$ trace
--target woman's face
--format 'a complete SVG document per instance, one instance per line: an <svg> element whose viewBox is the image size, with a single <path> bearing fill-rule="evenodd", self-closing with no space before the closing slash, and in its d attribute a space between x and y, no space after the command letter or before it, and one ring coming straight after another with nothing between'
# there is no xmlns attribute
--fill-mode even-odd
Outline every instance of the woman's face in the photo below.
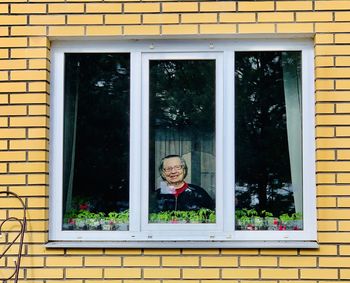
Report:
<svg viewBox="0 0 350 283"><path fill-rule="evenodd" d="M184 180L184 170L180 158L176 157L172 157L164 160L163 165L163 176L169 185L173 185L175 186L183 182Z"/></svg>

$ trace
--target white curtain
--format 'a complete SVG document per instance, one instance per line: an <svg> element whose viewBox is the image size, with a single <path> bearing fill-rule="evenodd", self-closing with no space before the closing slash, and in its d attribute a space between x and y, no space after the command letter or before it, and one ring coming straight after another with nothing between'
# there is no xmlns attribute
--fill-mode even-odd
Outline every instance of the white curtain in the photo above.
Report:
<svg viewBox="0 0 350 283"><path fill-rule="evenodd" d="M302 175L302 114L301 73L300 64L301 58L299 52L282 52L282 57L283 75L285 99L286 111L287 128L288 142L290 161L292 185L295 207L295 211L302 213L302 182L303 184Z"/></svg>

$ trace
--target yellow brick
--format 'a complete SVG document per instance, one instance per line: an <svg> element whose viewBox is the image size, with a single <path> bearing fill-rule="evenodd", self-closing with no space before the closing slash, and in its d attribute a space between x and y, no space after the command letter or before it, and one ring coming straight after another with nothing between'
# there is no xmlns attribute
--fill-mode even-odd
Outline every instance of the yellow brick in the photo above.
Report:
<svg viewBox="0 0 350 283"><path fill-rule="evenodd" d="M41 116L37 117L31 116L33 117L11 117L10 120L10 126L17 127L26 127L35 126L40 127L47 126L49 123L47 117Z"/></svg>
<svg viewBox="0 0 350 283"><path fill-rule="evenodd" d="M48 103L49 99L48 95L44 93L27 93L25 94L16 94L10 95L10 103L15 104L21 103L22 104L33 104L40 103L40 104L44 103Z"/></svg>
<svg viewBox="0 0 350 283"><path fill-rule="evenodd" d="M11 79L14 80L47 80L48 78L48 74L46 70L23 70L19 71L11 71Z"/></svg>
<svg viewBox="0 0 350 283"><path fill-rule="evenodd" d="M275 29L275 28L274 24L239 24L238 29L239 33L273 33Z"/></svg>
<svg viewBox="0 0 350 283"><path fill-rule="evenodd" d="M257 266L255 267L266 266L277 266L277 258L275 257L241 257L240 260L240 264L241 266L252 267Z"/></svg>
<svg viewBox="0 0 350 283"><path fill-rule="evenodd" d="M200 2L200 11L202 12L221 11L235 11L236 9L236 7L235 2L231 1L223 1L219 2L218 1L214 2Z"/></svg>
<svg viewBox="0 0 350 283"><path fill-rule="evenodd" d="M49 64L48 60L44 59L30 59L29 62L29 68L32 69L49 69Z"/></svg>
<svg viewBox="0 0 350 283"><path fill-rule="evenodd" d="M267 13L259 13L258 16L258 22L289 22L294 21L294 14L290 12L271 12Z"/></svg>
<svg viewBox="0 0 350 283"><path fill-rule="evenodd" d="M69 278L80 278L84 279L91 278L102 278L102 269L98 268L67 268L66 271L66 277Z"/></svg>
<svg viewBox="0 0 350 283"><path fill-rule="evenodd" d="M89 13L117 13L122 11L122 6L121 4L113 3L89 3L87 4L86 5L86 12Z"/></svg>
<svg viewBox="0 0 350 283"><path fill-rule="evenodd" d="M49 49L51 45L50 42L47 37L30 37L29 40L29 46L32 47L45 47Z"/></svg>
<svg viewBox="0 0 350 283"><path fill-rule="evenodd" d="M8 58L9 57L9 53L8 49L0 49L0 58Z"/></svg>
<svg viewBox="0 0 350 283"><path fill-rule="evenodd" d="M28 131L28 138L48 138L49 134L47 129L45 128L29 128Z"/></svg>
<svg viewBox="0 0 350 283"><path fill-rule="evenodd" d="M0 151L0 161L24 161L26 158L26 153L23 151ZM0 131L0 136L2 136L1 133L1 128Z"/></svg>
<svg viewBox="0 0 350 283"><path fill-rule="evenodd" d="M31 140L10 140L10 149L24 149L28 150L32 149L43 150L47 149L47 141L43 139L36 139Z"/></svg>
<svg viewBox="0 0 350 283"><path fill-rule="evenodd" d="M289 24L277 24L277 32L286 33L296 33L303 32L308 33L313 32L314 28L312 23L293 23Z"/></svg>
<svg viewBox="0 0 350 283"><path fill-rule="evenodd" d="M318 215L319 219L349 219L350 211L349 209L344 209L340 210L334 209L318 209Z"/></svg>
<svg viewBox="0 0 350 283"><path fill-rule="evenodd" d="M27 111L26 106L15 106L10 105L6 106L0 106L0 115L3 116L11 116L26 115L27 113Z"/></svg>
<svg viewBox="0 0 350 283"><path fill-rule="evenodd" d="M105 252L106 255L141 255L141 249L125 249L119 248L121 249L107 249ZM135 269L130 269L133 270Z"/></svg>
<svg viewBox="0 0 350 283"><path fill-rule="evenodd" d="M317 105L316 103L316 113L319 114L334 113L335 111L335 109L334 104L330 104L326 103L328 104L322 103L323 104L318 103Z"/></svg>
<svg viewBox="0 0 350 283"><path fill-rule="evenodd" d="M132 14L130 15L107 15L105 16L105 20L106 24L137 24L141 23L141 17L140 15Z"/></svg>
<svg viewBox="0 0 350 283"><path fill-rule="evenodd" d="M349 24L347 23L316 23L315 26L315 31L318 32L348 32L349 30Z"/></svg>
<svg viewBox="0 0 350 283"><path fill-rule="evenodd" d="M124 257L123 261L123 265L126 266L159 266L160 264L160 258L158 257L144 256L142 257Z"/></svg>
<svg viewBox="0 0 350 283"><path fill-rule="evenodd" d="M76 248L74 249L70 249L65 253L72 255L101 255L103 254L103 250L101 249L92 249Z"/></svg>
<svg viewBox="0 0 350 283"><path fill-rule="evenodd" d="M350 57L340 56L339 56L335 58L336 66L349 66L350 62Z"/></svg>
<svg viewBox="0 0 350 283"><path fill-rule="evenodd" d="M26 135L25 130L26 129L0 129L0 136L3 138L9 138L7 139L14 138L25 138Z"/></svg>
<svg viewBox="0 0 350 283"><path fill-rule="evenodd" d="M187 269L183 269L183 278L186 279L219 279L220 277L220 269L216 268L199 268L201 269L196 268L196 269L189 268Z"/></svg>
<svg viewBox="0 0 350 283"><path fill-rule="evenodd" d="M317 93L317 100L320 101L332 101L336 102L343 101L348 101L348 96L349 98L350 92L348 91L323 91Z"/></svg>
<svg viewBox="0 0 350 283"><path fill-rule="evenodd" d="M316 267L317 261L316 257L303 257L297 256L299 257L282 257L279 259L280 263L280 267Z"/></svg>
<svg viewBox="0 0 350 283"><path fill-rule="evenodd" d="M162 3L162 11L165 12L197 12L198 10L198 6L199 6L197 2L182 2L180 3Z"/></svg>
<svg viewBox="0 0 350 283"><path fill-rule="evenodd" d="M250 22L254 22L256 21L254 13L238 13L240 14L234 13L223 13L219 15L219 21L223 23L239 23L239 22L243 23Z"/></svg>
<svg viewBox="0 0 350 283"><path fill-rule="evenodd" d="M282 2L280 1L276 3L276 6L277 10L312 10L312 1L284 1Z"/></svg>
<svg viewBox="0 0 350 283"><path fill-rule="evenodd" d="M9 11L9 5L7 4L0 4L0 13L7 14Z"/></svg>
<svg viewBox="0 0 350 283"><path fill-rule="evenodd" d="M187 25L183 24L181 25L164 25L162 28L162 34L167 35L186 34L197 34L198 32L198 26L196 25Z"/></svg>
<svg viewBox="0 0 350 283"><path fill-rule="evenodd" d="M350 12L335 12L335 21L343 21L347 22L349 21L350 13Z"/></svg>
<svg viewBox="0 0 350 283"><path fill-rule="evenodd" d="M0 82L0 93L2 92L7 93L10 91L11 93L18 92L24 92L26 89L26 84L21 82Z"/></svg>
<svg viewBox="0 0 350 283"><path fill-rule="evenodd" d="M3 150L7 150L8 149L7 146L7 141L3 140L0 140L0 149Z"/></svg>
<svg viewBox="0 0 350 283"><path fill-rule="evenodd" d="M337 203L336 205L336 198L332 197L318 197L317 200L317 207L336 207Z"/></svg>
<svg viewBox="0 0 350 283"><path fill-rule="evenodd" d="M333 16L331 12L300 12L296 13L296 21L299 22L316 22L327 21L331 21L333 20Z"/></svg>
<svg viewBox="0 0 350 283"><path fill-rule="evenodd" d="M347 186L333 185L319 185L317 191L317 192L319 196L324 195L332 195L330 196L339 195L348 195L348 190ZM339 177L339 174L338 175ZM339 181L338 182L339 184Z"/></svg>
<svg viewBox="0 0 350 283"><path fill-rule="evenodd" d="M324 221L318 220L317 225L318 231L336 231L338 230L337 223L336 221Z"/></svg>
<svg viewBox="0 0 350 283"><path fill-rule="evenodd" d="M350 171L350 162L346 162L328 161L320 161L316 163L317 171L324 171L328 172L329 171L333 172L342 171Z"/></svg>
<svg viewBox="0 0 350 283"><path fill-rule="evenodd" d="M350 270L348 269L341 269L340 272L340 279L350 279Z"/></svg>
<svg viewBox="0 0 350 283"><path fill-rule="evenodd" d="M350 150L338 150L337 153L337 158L340 160L349 160L350 158Z"/></svg>
<svg viewBox="0 0 350 283"><path fill-rule="evenodd" d="M320 45L315 47L316 55L350 55L350 45ZM326 23L325 25L327 25Z"/></svg>
<svg viewBox="0 0 350 283"><path fill-rule="evenodd" d="M201 259L201 266L210 267L237 267L238 265L238 258L236 257L224 256L220 257L214 256L203 256Z"/></svg>
<svg viewBox="0 0 350 283"><path fill-rule="evenodd" d="M141 278L141 269L139 268L126 268L122 267L124 268L105 268L104 277L105 278L126 278Z"/></svg>
<svg viewBox="0 0 350 283"><path fill-rule="evenodd" d="M82 26L63 26L58 27L52 26L53 27L49 27L49 36L83 36L84 34L84 27Z"/></svg>
<svg viewBox="0 0 350 283"><path fill-rule="evenodd" d="M85 266L121 266L121 257L117 256L86 256L85 259Z"/></svg>
<svg viewBox="0 0 350 283"><path fill-rule="evenodd" d="M317 57L317 58L315 62L315 66L318 67L329 67L334 66L334 61L333 57Z"/></svg>
<svg viewBox="0 0 350 283"><path fill-rule="evenodd" d="M84 4L70 3L57 3L55 4L49 4L48 7L48 12L51 13L83 13L84 11Z"/></svg>
<svg viewBox="0 0 350 283"><path fill-rule="evenodd" d="M341 90L346 90L350 89L350 80L337 80L335 83L336 89Z"/></svg>
<svg viewBox="0 0 350 283"><path fill-rule="evenodd" d="M319 160L335 160L335 151L333 150L318 150L316 155L316 159Z"/></svg>
<svg viewBox="0 0 350 283"><path fill-rule="evenodd" d="M208 283L207 280L190 280L180 279L181 281L181 283L202 283L200 282L204 283L204 282ZM179 280L173 280L169 279L171 280L163 280L160 282L165 283L179 283ZM214 280L210 279L209 282L213 283L217 283L216 280ZM134 283L138 283L136 282L131 282ZM152 280L155 281L157 280ZM127 283L126 281L125 283ZM154 283L153 281L152 283Z"/></svg>
<svg viewBox="0 0 350 283"><path fill-rule="evenodd" d="M0 69L8 70L15 69L25 69L26 67L26 60L0 60ZM1 110L0 112L1 114Z"/></svg>
<svg viewBox="0 0 350 283"><path fill-rule="evenodd" d="M49 107L46 105L30 105L29 108L29 115L49 115Z"/></svg>
<svg viewBox="0 0 350 283"><path fill-rule="evenodd" d="M0 71L0 81L8 81L9 80L9 76L7 71Z"/></svg>
<svg viewBox="0 0 350 283"><path fill-rule="evenodd" d="M274 3L271 1L261 1L257 2L238 2L238 10L241 11L270 11L274 10Z"/></svg>
<svg viewBox="0 0 350 283"><path fill-rule="evenodd" d="M47 172L48 168L47 167L48 164L43 162L32 162L28 163L10 163L10 172L13 173L34 173Z"/></svg>
<svg viewBox="0 0 350 283"><path fill-rule="evenodd" d="M6 95L0 95L0 104L8 104L9 103L8 96L9 95L4 94Z"/></svg>
<svg viewBox="0 0 350 283"><path fill-rule="evenodd" d="M65 16L61 15L35 15L29 17L29 23L33 25L41 25L39 24L48 25L52 25L65 24Z"/></svg>
<svg viewBox="0 0 350 283"><path fill-rule="evenodd" d="M0 27L0 36L9 36L9 31L7 27Z"/></svg>
<svg viewBox="0 0 350 283"><path fill-rule="evenodd" d="M142 12L140 13L155 12L160 12L160 4L158 3L125 3L124 6L124 12L127 13L137 13Z"/></svg>
<svg viewBox="0 0 350 283"><path fill-rule="evenodd" d="M78 24L82 25L93 24L102 24L103 22L103 16L101 15L68 15L67 19L67 23L70 24Z"/></svg>
<svg viewBox="0 0 350 283"><path fill-rule="evenodd" d="M182 251L183 254L192 255L215 255L219 254L219 250L217 249L186 249Z"/></svg>
<svg viewBox="0 0 350 283"><path fill-rule="evenodd" d="M82 257L66 256L68 257L56 256L48 256L50 257L46 257L46 266L51 267L58 267L71 266L69 267L82 266L83 264L83 259Z"/></svg>
<svg viewBox="0 0 350 283"><path fill-rule="evenodd" d="M350 68L343 68L337 67L339 68L317 68L316 71L316 77L319 78L349 78L350 76Z"/></svg>
<svg viewBox="0 0 350 283"><path fill-rule="evenodd" d="M182 14L182 15L181 19L182 23L213 23L217 22L217 15L212 13L203 13L195 14L189 13L187 14Z"/></svg>
<svg viewBox="0 0 350 283"><path fill-rule="evenodd" d="M336 179L336 175L335 174L323 173L318 173L316 176L316 180L318 184L326 184L335 183Z"/></svg>
<svg viewBox="0 0 350 283"><path fill-rule="evenodd" d="M46 13L46 5L44 4L36 4L30 3L32 4L12 4L11 7L11 13L16 14L27 14L42 13Z"/></svg>
<svg viewBox="0 0 350 283"><path fill-rule="evenodd" d="M338 225L338 229L335 229L339 232L349 232L350 230L350 221L339 221Z"/></svg>
<svg viewBox="0 0 350 283"><path fill-rule="evenodd" d="M316 89L321 90L330 90L334 89L334 81L332 80L316 80Z"/></svg>
<svg viewBox="0 0 350 283"><path fill-rule="evenodd" d="M152 279L157 278L163 279L176 278L180 278L180 269L172 268L144 268L144 278L148 278ZM182 277L186 278L185 276Z"/></svg>
<svg viewBox="0 0 350 283"><path fill-rule="evenodd" d="M335 34L335 43L350 43L350 35L348 34Z"/></svg>
<svg viewBox="0 0 350 283"><path fill-rule="evenodd" d="M232 268L228 269L222 269L222 278L225 279L258 279L259 277L259 269L243 268Z"/></svg>
<svg viewBox="0 0 350 283"><path fill-rule="evenodd" d="M147 14L143 15L143 23L146 24L172 24L179 23L179 15L177 14Z"/></svg>
<svg viewBox="0 0 350 283"><path fill-rule="evenodd" d="M27 58L25 59L34 58L48 58L49 56L49 52L47 48L29 48L21 49L23 48L19 48L17 49L13 49L11 52L11 57L14 58Z"/></svg>
<svg viewBox="0 0 350 283"><path fill-rule="evenodd" d="M292 249L291 250L285 249L264 249L260 251L261 256L262 255L272 255L279 256L293 255L297 255L297 251Z"/></svg>
<svg viewBox="0 0 350 283"><path fill-rule="evenodd" d="M338 1L316 1L315 4L315 10L349 10L350 8L350 4L348 1L344 1L340 0Z"/></svg>
<svg viewBox="0 0 350 283"><path fill-rule="evenodd" d="M16 175L12 174L10 175L0 175L0 185L18 185L25 184L25 175L21 175L17 174Z"/></svg>
<svg viewBox="0 0 350 283"><path fill-rule="evenodd" d="M350 116L348 115L320 115L316 117L316 123L319 125L349 125L350 123Z"/></svg>
<svg viewBox="0 0 350 283"><path fill-rule="evenodd" d="M21 266L26 267L43 267L44 265L44 259L41 257L35 257L27 256L23 256L21 259Z"/></svg>
<svg viewBox="0 0 350 283"><path fill-rule="evenodd" d="M203 34L233 34L237 32L236 27L236 25L232 24L203 24L205 25L200 25L200 33Z"/></svg>
<svg viewBox="0 0 350 283"><path fill-rule="evenodd" d="M15 27L11 27L11 35L14 36L31 36L46 35L46 27L42 27L30 26L25 27L13 26Z"/></svg>
<svg viewBox="0 0 350 283"><path fill-rule="evenodd" d="M27 42L26 38L20 37L16 38L2 38L0 42L0 47L23 47L27 46Z"/></svg>
<svg viewBox="0 0 350 283"><path fill-rule="evenodd" d="M124 35L159 35L160 33L160 26L156 25L151 25L147 26L125 26L124 29Z"/></svg>
<svg viewBox="0 0 350 283"><path fill-rule="evenodd" d="M297 279L298 277L298 270L296 269L289 269L285 268L287 269L262 269L261 272L261 277L265 279Z"/></svg>
<svg viewBox="0 0 350 283"><path fill-rule="evenodd" d="M30 279L35 279L44 278L42 279L48 278L52 279L56 278L59 279L63 278L63 269L57 268L45 268L44 272L42 268L27 268L27 278Z"/></svg>
<svg viewBox="0 0 350 283"><path fill-rule="evenodd" d="M8 127L8 118L6 117L0 117L0 127Z"/></svg>
<svg viewBox="0 0 350 283"><path fill-rule="evenodd" d="M40 244L32 244L27 246L28 250L28 255L37 255L35 256L42 255L63 255L64 253L64 249L47 249L42 243Z"/></svg>
<svg viewBox="0 0 350 283"><path fill-rule="evenodd" d="M334 35L332 34L316 34L314 38L316 44L318 44L333 43L334 41ZM316 58L316 62L318 59L319 58Z"/></svg>
<svg viewBox="0 0 350 283"><path fill-rule="evenodd" d="M341 197L343 198L339 198L338 201L338 207L350 207L350 197Z"/></svg>
<svg viewBox="0 0 350 283"><path fill-rule="evenodd" d="M335 269L301 269L300 272L300 277L303 279L337 279L338 277L337 273L339 272Z"/></svg>
<svg viewBox="0 0 350 283"><path fill-rule="evenodd" d="M340 245L339 248L339 254L342 255L350 255L350 245Z"/></svg>
<svg viewBox="0 0 350 283"><path fill-rule="evenodd" d="M145 249L143 252L144 255L155 255L159 256L164 255L179 255L181 254L181 250L179 249L165 249L159 248L161 249Z"/></svg>
<svg viewBox="0 0 350 283"><path fill-rule="evenodd" d="M0 18L0 25L10 25L8 26L17 25L25 25L27 20L25 15L2 15Z"/></svg>
<svg viewBox="0 0 350 283"><path fill-rule="evenodd" d="M199 266L199 257L193 256L164 256L162 259L162 265L165 266L169 267L170 266L175 266L179 267L184 266Z"/></svg>

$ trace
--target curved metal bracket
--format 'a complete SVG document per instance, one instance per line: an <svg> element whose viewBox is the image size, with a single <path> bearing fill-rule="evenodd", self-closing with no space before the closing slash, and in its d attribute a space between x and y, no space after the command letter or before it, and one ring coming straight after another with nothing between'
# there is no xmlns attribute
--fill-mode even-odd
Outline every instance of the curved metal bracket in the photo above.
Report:
<svg viewBox="0 0 350 283"><path fill-rule="evenodd" d="M17 199L20 203L22 208L23 214L23 219L18 218L9 216L4 220L0 224L0 238L2 237L3 229L5 223L10 222L17 222L20 228L17 235L12 240L7 242L6 245L7 245L0 255L1 260L13 245L18 243L19 245L17 256L16 260L14 260L14 264L15 264L13 273L8 276L9 277L4 278L0 278L4 283L8 280L13 279L15 283L19 282L18 281L19 272L22 254L24 236L26 228L26 206L21 198L16 194L12 192L8 191L0 191L0 197L3 193L7 198L13 198Z"/></svg>

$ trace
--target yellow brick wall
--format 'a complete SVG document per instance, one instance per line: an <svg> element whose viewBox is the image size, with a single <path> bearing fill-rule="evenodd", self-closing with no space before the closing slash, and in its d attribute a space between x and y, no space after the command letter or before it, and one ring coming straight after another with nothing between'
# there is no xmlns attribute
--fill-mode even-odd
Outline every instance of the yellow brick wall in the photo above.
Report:
<svg viewBox="0 0 350 283"><path fill-rule="evenodd" d="M9 189L24 197L28 207L29 221L25 244L21 282L50 283L58 282L64 279L69 283L123 282L174 283L181 280L187 283L213 283L220 282L245 283L262 282L275 283L300 282L305 283L334 282L350 282L350 47L350 0L260 1L200 1L72 0L1 0L0 5L0 190ZM301 34L314 34L315 59L317 178L318 236L320 248L316 250L288 249L212 249L204 250L184 249L45 249L48 226L48 153L50 50L50 37L73 37L107 36L121 38L125 36L160 36L175 35L179 37L191 35L246 35L263 37ZM13 257L0 260L0 267L13 266Z"/></svg>

